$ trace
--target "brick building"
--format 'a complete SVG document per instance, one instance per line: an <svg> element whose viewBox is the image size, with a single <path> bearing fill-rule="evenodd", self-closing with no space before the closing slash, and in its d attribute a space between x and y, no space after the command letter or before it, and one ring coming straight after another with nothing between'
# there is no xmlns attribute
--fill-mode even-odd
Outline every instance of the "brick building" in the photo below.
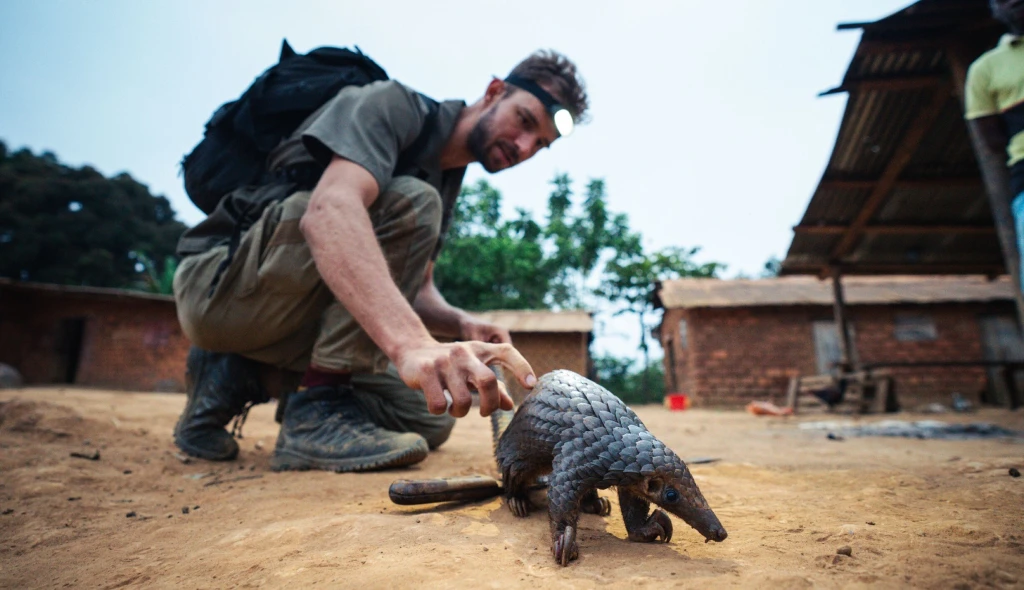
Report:
<svg viewBox="0 0 1024 590"><path fill-rule="evenodd" d="M752 400L784 401L790 377L828 373L841 354L833 311L833 292L829 283L808 276L757 280L680 279L658 285L658 303L665 311L659 333L665 353L667 390L689 393L700 406L738 406ZM856 361L864 364L892 362L942 363L1024 359L1024 351L1016 321L1010 281L967 277L851 277L843 280ZM892 368L896 391L905 408L932 401L948 403L954 391L976 401L999 399L1003 385L990 368L979 366L926 366Z"/></svg>
<svg viewBox="0 0 1024 590"><path fill-rule="evenodd" d="M27 384L69 384L138 391L184 391L184 365L190 343L180 330L173 297L123 290L38 284L0 279L0 362L16 367ZM586 374L589 364L589 344L593 322L588 312L497 311L478 314L510 330L516 345L539 374L555 368L566 368Z"/></svg>
<svg viewBox="0 0 1024 590"><path fill-rule="evenodd" d="M13 366L23 375L26 384L68 384L140 391L184 391L184 367L189 343L180 330L172 297L122 290L26 283L0 279L0 362Z"/></svg>

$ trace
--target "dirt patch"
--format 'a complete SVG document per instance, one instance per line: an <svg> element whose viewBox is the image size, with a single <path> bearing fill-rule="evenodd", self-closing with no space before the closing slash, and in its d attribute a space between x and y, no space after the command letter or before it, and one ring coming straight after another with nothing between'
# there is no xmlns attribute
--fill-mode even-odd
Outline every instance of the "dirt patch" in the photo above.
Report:
<svg viewBox="0 0 1024 590"><path fill-rule="evenodd" d="M823 418L757 418L738 412L688 411L674 414L656 406L636 408L649 429L684 457L715 456L723 461L691 467L696 479L729 533L727 542L711 545L677 519L672 544L630 544L615 506L611 518L583 515L579 537L581 560L565 569L556 567L550 555L546 517L542 511L525 520L515 519L499 500L459 506L400 507L388 502L387 487L395 478L496 474L490 457L489 421L476 417L460 420L451 441L414 469L369 474L273 473L268 468L276 433L272 405L255 408L247 422L239 461L224 464L182 459L171 442L171 429L185 401L182 395L121 393L71 389L25 389L0 391L0 587L308 587L313 585L377 587L647 587L682 586L794 588L831 587L1024 587L1024 478L1011 477L1008 470L1024 466L1024 445L1019 440L945 441L883 438L828 439L825 433L797 429L797 423ZM991 410L942 420L990 422L1015 431L1024 430L1024 414ZM615 504L615 493L601 492Z"/></svg>

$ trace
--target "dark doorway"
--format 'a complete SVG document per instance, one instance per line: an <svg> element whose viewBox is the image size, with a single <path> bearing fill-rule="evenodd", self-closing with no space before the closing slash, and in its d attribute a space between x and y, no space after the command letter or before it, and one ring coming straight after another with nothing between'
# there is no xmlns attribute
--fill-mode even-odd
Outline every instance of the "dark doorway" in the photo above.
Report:
<svg viewBox="0 0 1024 590"><path fill-rule="evenodd" d="M57 333L56 344L57 365L55 369L54 377L58 382L70 384L75 383L80 360L85 324L85 318L66 318L61 320Z"/></svg>

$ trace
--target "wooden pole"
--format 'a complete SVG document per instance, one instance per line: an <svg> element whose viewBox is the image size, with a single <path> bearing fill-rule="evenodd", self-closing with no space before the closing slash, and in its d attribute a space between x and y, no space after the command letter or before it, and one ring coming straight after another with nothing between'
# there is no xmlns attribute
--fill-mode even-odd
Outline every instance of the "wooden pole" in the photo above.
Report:
<svg viewBox="0 0 1024 590"><path fill-rule="evenodd" d="M850 333L841 278L841 269L837 266L832 266L831 272L834 296L834 315L837 328L839 332L840 340L842 371L846 372L859 369L859 363Z"/></svg>

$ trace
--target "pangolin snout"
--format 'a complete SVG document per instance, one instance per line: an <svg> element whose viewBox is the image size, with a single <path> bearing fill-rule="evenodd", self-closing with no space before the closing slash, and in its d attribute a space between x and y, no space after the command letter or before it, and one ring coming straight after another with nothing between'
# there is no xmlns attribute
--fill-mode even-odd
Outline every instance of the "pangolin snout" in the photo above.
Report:
<svg viewBox="0 0 1024 590"><path fill-rule="evenodd" d="M706 532L704 534L706 538L706 543L711 541L720 542L724 541L728 535L727 531L720 525L712 528Z"/></svg>
<svg viewBox="0 0 1024 590"><path fill-rule="evenodd" d="M698 532L705 537L706 542L722 542L727 538L728 534L713 511L706 509L694 514L692 519L684 519Z"/></svg>

